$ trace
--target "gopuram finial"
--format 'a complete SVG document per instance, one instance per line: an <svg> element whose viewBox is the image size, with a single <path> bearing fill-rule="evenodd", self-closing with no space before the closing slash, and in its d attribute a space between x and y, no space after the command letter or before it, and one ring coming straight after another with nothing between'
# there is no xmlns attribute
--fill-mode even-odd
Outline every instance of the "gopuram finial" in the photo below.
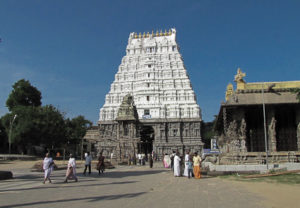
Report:
<svg viewBox="0 0 300 208"><path fill-rule="evenodd" d="M243 78L244 77L246 76L246 73L243 73L240 68L238 68L237 73L234 78L234 80L237 84L237 90L244 90L246 87L246 83Z"/></svg>
<svg viewBox="0 0 300 208"><path fill-rule="evenodd" d="M163 36L162 30L160 30L160 36Z"/></svg>
<svg viewBox="0 0 300 208"><path fill-rule="evenodd" d="M141 38L142 37L141 32L140 32L138 37Z"/></svg>
<svg viewBox="0 0 300 208"><path fill-rule="evenodd" d="M167 36L168 34L166 28L165 31L164 35Z"/></svg>
<svg viewBox="0 0 300 208"><path fill-rule="evenodd" d="M228 101L230 96L234 93L233 85L230 83L227 85L225 96L226 101Z"/></svg>
<svg viewBox="0 0 300 208"><path fill-rule="evenodd" d="M159 34L158 30L157 29L155 37L156 35L158 38Z"/></svg>
<svg viewBox="0 0 300 208"><path fill-rule="evenodd" d="M237 73L234 78L234 81L238 83L239 82L245 82L243 79L244 76L245 78L246 74L247 73L243 73L240 68L238 68Z"/></svg>

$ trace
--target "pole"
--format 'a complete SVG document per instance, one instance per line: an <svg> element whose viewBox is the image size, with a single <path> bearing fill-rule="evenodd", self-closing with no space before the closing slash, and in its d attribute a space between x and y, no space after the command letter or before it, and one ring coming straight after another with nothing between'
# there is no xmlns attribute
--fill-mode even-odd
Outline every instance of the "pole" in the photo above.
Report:
<svg viewBox="0 0 300 208"><path fill-rule="evenodd" d="M16 113L10 123L9 139L9 156L11 153L11 143L12 129L13 124L15 119L16 119L17 115Z"/></svg>
<svg viewBox="0 0 300 208"><path fill-rule="evenodd" d="M83 160L83 138L82 136L81 147L81 160Z"/></svg>
<svg viewBox="0 0 300 208"><path fill-rule="evenodd" d="M267 138L266 123L266 114L265 109L264 94L264 82L262 85L262 96L263 110L264 126L264 131L265 147L266 157L266 161L267 171L268 169L268 151Z"/></svg>

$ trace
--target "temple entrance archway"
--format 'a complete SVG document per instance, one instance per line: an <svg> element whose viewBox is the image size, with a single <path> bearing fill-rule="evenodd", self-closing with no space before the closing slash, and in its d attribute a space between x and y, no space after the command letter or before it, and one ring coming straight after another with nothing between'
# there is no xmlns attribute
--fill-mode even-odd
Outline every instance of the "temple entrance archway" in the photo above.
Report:
<svg viewBox="0 0 300 208"><path fill-rule="evenodd" d="M138 145L138 152L146 155L151 154L153 149L154 134L154 130L152 126L144 126L141 128L140 135L140 141Z"/></svg>

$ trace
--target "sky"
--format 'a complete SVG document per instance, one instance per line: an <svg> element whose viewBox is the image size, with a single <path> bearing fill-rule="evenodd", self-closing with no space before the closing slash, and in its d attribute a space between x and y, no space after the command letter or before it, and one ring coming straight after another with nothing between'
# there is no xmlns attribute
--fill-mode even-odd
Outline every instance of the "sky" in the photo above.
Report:
<svg viewBox="0 0 300 208"><path fill-rule="evenodd" d="M182 1L176 0L109 0L28 0L24 1L16 0L0 0L0 116L6 114L8 110L5 103L14 83L21 79L28 80L41 91L43 105L52 104L70 118L82 115L96 124L99 118L99 111L103 104L125 52L130 32L144 32L177 28L177 42L200 107L202 111L202 117L205 122L212 121L219 111L221 102L225 100L225 93L227 84L232 82L239 66L246 74L245 81L250 82L287 81L300 80L300 0L186 0Z"/></svg>

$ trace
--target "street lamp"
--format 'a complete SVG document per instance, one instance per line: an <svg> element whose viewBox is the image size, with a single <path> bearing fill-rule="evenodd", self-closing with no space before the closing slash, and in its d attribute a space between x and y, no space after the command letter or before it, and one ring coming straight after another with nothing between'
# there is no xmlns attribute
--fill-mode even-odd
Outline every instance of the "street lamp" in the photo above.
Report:
<svg viewBox="0 0 300 208"><path fill-rule="evenodd" d="M269 156L268 152L269 154L268 149L267 137L266 122L266 114L265 109L264 94L264 84L265 84L263 81L262 86L262 95L263 111L264 127L264 133L265 147L266 157L266 161L267 171L268 169L268 154ZM271 84L273 85L268 86L267 90L269 91L273 89L272 88L276 85L275 84Z"/></svg>
<svg viewBox="0 0 300 208"><path fill-rule="evenodd" d="M11 143L12 129L13 124L17 116L17 115L16 113L10 123L9 139L9 154L11 154Z"/></svg>

